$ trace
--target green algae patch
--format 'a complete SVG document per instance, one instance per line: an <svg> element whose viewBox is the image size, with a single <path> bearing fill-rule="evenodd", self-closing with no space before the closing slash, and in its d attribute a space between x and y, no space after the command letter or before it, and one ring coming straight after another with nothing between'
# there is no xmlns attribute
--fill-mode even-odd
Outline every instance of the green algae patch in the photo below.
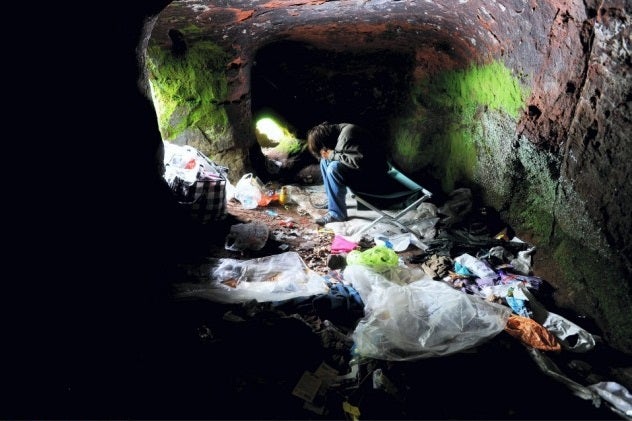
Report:
<svg viewBox="0 0 632 421"><path fill-rule="evenodd" d="M481 105L486 106L490 109L504 111L514 118L518 117L519 111L523 108L527 94L526 90L522 89L518 79L512 76L511 71L500 62L495 61L483 66L472 66L467 69L440 73L433 77L428 79L420 86L421 92L425 94L431 104L438 108L452 111L467 122L475 117L476 109Z"/></svg>
<svg viewBox="0 0 632 421"><path fill-rule="evenodd" d="M189 37L194 36L199 36L203 34L204 33L204 29L193 24L188 24L180 29L181 31L184 35Z"/></svg>
<svg viewBox="0 0 632 421"><path fill-rule="evenodd" d="M456 127L448 132L449 152L447 160L450 164L446 168L443 184L444 189L452 190L457 183L462 180L472 180L478 162L476 149L473 140L471 132L458 127Z"/></svg>
<svg viewBox="0 0 632 421"><path fill-rule="evenodd" d="M512 190L512 196L511 213L523 229L532 232L538 242L549 242L556 223L556 210L558 206L559 184L559 172L560 162L559 157L552 154L539 151L528 141L521 141L516 161L513 168L514 186Z"/></svg>
<svg viewBox="0 0 632 421"><path fill-rule="evenodd" d="M524 107L528 91L520 86L519 80L502 62L496 61L482 66L473 65L466 69L443 72L419 81L412 89L412 106L408 114L393 123L393 152L397 161L408 163L410 167L420 166L429 167L436 177L442 180L442 187L449 192L458 184L469 184L475 181L478 165L479 149L485 145L485 139L479 139L481 114L488 112L504 113L514 120L518 118L520 110Z"/></svg>
<svg viewBox="0 0 632 421"><path fill-rule="evenodd" d="M277 150L288 155L295 155L299 153L304 150L307 146L306 142L296 138L283 138L276 147Z"/></svg>
<svg viewBox="0 0 632 421"><path fill-rule="evenodd" d="M424 151L423 142L424 119L409 118L405 119L402 118L395 122L392 128L394 141L392 152L396 160L403 169L410 170L416 166L425 167L431 164L431 161L425 158L431 155Z"/></svg>
<svg viewBox="0 0 632 421"><path fill-rule="evenodd" d="M227 98L228 88L225 71L229 57L221 48L210 42L196 42L181 56L175 56L170 52L155 45L148 48L147 59L149 78L161 133L164 139L172 139L188 128L198 128L208 136L217 133L224 133L228 128L228 117L222 104Z"/></svg>
<svg viewBox="0 0 632 421"><path fill-rule="evenodd" d="M587 296L586 303L581 303L585 306L582 310L601 323L600 327L609 341L616 347L622 349L632 349L632 303L632 289L626 277L626 271L577 242L563 235L559 235L560 240L553 253L554 259L558 265L565 280L571 291L569 295Z"/></svg>
<svg viewBox="0 0 632 421"><path fill-rule="evenodd" d="M546 243L550 241L550 236L555 222L553 214L548 208L548 204L534 193L532 193L522 202L514 202L512 209L519 217L521 229L531 232L534 236L534 240L538 243Z"/></svg>

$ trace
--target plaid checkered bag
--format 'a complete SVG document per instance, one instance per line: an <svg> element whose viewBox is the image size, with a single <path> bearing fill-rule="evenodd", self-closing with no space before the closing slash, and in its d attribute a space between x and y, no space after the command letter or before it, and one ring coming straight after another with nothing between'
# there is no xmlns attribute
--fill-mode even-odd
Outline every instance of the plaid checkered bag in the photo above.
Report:
<svg viewBox="0 0 632 421"><path fill-rule="evenodd" d="M170 186L179 205L185 209L195 221L205 224L226 218L226 202L227 168L219 166L199 151L189 148L195 151L196 159L200 165L200 171L197 180L191 184L184 181L180 176L176 175L171 178Z"/></svg>
<svg viewBox="0 0 632 421"><path fill-rule="evenodd" d="M226 179L218 179L216 180L198 180L189 187L186 197L179 201L180 205L186 208L194 220L204 224L223 219L226 217Z"/></svg>

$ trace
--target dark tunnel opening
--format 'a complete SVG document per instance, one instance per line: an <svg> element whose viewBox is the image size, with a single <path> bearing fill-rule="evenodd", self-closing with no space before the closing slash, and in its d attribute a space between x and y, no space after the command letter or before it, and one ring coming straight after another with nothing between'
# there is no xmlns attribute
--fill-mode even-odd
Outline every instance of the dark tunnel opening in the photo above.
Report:
<svg viewBox="0 0 632 421"><path fill-rule="evenodd" d="M251 106L254 119L267 111L272 110L286 121L295 131L297 137L304 139L309 128L323 121L338 122L351 122L365 126L377 134L377 138L387 140L389 132L388 121L406 106L414 61L409 54L385 50L367 51L338 51L318 49L309 44L290 41L282 41L265 46L258 51L255 57L251 78Z"/></svg>

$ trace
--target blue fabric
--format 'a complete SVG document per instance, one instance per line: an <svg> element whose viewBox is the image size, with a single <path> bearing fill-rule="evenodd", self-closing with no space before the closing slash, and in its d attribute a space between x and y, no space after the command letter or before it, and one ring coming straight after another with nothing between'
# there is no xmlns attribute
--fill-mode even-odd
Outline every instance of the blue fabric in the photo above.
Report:
<svg viewBox="0 0 632 421"><path fill-rule="evenodd" d="M342 325L350 327L355 326L358 320L364 316L364 304L358 292L352 286L339 283L327 283L330 288L329 293L305 297L299 297L292 299L272 303L273 308L291 313L295 312L308 314L313 312L322 320L328 320L337 325Z"/></svg>
<svg viewBox="0 0 632 421"><path fill-rule="evenodd" d="M505 297L507 303L512 309L515 313L519 315L524 317L531 318L532 314L526 307L525 300L520 299L510 296Z"/></svg>
<svg viewBox="0 0 632 421"><path fill-rule="evenodd" d="M466 267L455 261L454 264L454 268L456 273L463 276L474 276Z"/></svg>
<svg viewBox="0 0 632 421"><path fill-rule="evenodd" d="M364 304L358 292L352 286L341 284L332 284L329 293L320 295L314 297L313 304L315 312L321 320L329 320L335 324L347 326L353 326L358 320L364 316Z"/></svg>
<svg viewBox="0 0 632 421"><path fill-rule="evenodd" d="M347 218L346 198L347 188L344 179L344 174L347 167L343 164L337 161L333 161L325 159L320 159L320 167L326 194L328 201L328 211L333 214L337 218L341 220L346 220Z"/></svg>

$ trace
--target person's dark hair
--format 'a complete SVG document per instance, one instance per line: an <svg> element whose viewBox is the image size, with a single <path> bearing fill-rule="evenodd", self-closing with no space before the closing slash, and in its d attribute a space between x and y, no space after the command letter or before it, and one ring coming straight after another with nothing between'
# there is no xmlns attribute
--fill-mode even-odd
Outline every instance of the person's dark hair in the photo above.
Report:
<svg viewBox="0 0 632 421"><path fill-rule="evenodd" d="M316 159L320 159L320 152L323 148L330 149L334 149L339 135L338 125L325 122L323 122L311 128L307 133L307 138L308 148L311 153Z"/></svg>

